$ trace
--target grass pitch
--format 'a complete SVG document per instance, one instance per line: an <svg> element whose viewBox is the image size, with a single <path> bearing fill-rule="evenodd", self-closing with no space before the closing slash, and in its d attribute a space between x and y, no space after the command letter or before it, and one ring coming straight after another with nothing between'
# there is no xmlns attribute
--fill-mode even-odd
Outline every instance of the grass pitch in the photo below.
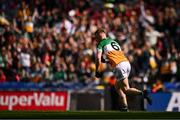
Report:
<svg viewBox="0 0 180 120"><path fill-rule="evenodd" d="M9 119L13 118L20 119L35 119L33 118L42 119L80 119L148 119L180 119L180 112L128 112L110 111L73 111L69 111L65 112L57 111L56 112L52 111L15 111L0 111L0 119Z"/></svg>

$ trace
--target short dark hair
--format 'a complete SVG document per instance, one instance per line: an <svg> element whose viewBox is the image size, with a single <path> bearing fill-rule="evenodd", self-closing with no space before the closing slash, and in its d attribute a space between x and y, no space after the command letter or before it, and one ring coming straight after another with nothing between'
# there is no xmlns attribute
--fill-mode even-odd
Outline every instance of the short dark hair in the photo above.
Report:
<svg viewBox="0 0 180 120"><path fill-rule="evenodd" d="M105 30L106 29L100 28L96 30L95 35L96 37L99 33L103 32L106 33Z"/></svg>

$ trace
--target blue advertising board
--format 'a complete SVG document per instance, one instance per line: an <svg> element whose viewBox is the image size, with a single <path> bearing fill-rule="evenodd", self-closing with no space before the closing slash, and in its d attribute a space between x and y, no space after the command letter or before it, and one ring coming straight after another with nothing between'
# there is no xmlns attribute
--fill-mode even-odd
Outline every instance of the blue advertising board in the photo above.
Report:
<svg viewBox="0 0 180 120"><path fill-rule="evenodd" d="M173 92L171 93L151 93L150 96L152 97L153 103L152 105L147 105L147 111L177 111L175 112L180 111L180 92Z"/></svg>

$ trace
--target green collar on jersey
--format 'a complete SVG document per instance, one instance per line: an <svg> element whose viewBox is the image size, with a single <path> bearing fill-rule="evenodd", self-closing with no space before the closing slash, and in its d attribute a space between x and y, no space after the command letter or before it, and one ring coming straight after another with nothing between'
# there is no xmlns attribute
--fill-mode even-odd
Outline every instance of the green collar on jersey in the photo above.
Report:
<svg viewBox="0 0 180 120"><path fill-rule="evenodd" d="M98 45L102 44L100 45L103 46L109 44L113 41L115 41L113 39L109 38L105 38L101 40L98 44Z"/></svg>

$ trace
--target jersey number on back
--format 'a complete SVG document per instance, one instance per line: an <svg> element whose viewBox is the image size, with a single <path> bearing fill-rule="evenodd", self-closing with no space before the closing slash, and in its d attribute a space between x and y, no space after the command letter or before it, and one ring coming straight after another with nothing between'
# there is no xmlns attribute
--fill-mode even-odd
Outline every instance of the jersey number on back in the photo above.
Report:
<svg viewBox="0 0 180 120"><path fill-rule="evenodd" d="M119 45L115 42L111 42L111 45L113 49L119 51L117 50L121 50L120 49Z"/></svg>

